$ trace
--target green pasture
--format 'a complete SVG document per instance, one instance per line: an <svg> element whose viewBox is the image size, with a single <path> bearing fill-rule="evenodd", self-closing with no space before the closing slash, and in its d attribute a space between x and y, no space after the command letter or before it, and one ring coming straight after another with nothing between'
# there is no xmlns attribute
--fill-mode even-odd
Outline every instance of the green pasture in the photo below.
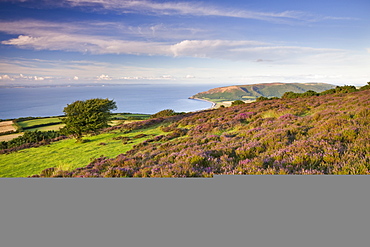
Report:
<svg viewBox="0 0 370 247"><path fill-rule="evenodd" d="M17 125L18 125L25 131L58 131L65 126L62 122L59 117L47 117L43 118L38 118L25 120L21 120L17 121ZM129 123L140 120L148 119L151 116L148 114L142 114L120 113L116 113L112 114L113 120L109 121L109 125L112 126L118 125L124 123ZM0 136L0 141L9 141L23 134L24 133L18 133L16 134L11 134Z"/></svg>
<svg viewBox="0 0 370 247"><path fill-rule="evenodd" d="M61 121L59 118L55 117L51 118L45 118L35 119L23 121L16 122L23 128L31 128L32 126L45 125L52 125L61 123Z"/></svg>
<svg viewBox="0 0 370 247"><path fill-rule="evenodd" d="M37 131L35 130L40 131L59 131L60 129L61 128L65 126L65 124L58 124L54 125L46 126L31 128L26 130L29 131Z"/></svg>
<svg viewBox="0 0 370 247"><path fill-rule="evenodd" d="M54 167L65 170L69 170L88 165L93 159L103 156L113 158L120 154L124 153L131 149L133 145L138 144L154 136L163 134L163 133L158 126L131 132L132 133L123 134L118 131L110 133L93 136L90 136L83 138L88 141L84 143L78 143L73 139L69 139L53 143L47 146L43 146L36 148L25 149L13 153L0 155L0 177L25 177L40 173L43 170L47 168ZM131 143L125 144L120 140L115 140L112 138L121 136L128 137L133 137L139 134L146 134L148 136L137 139L133 139Z"/></svg>
<svg viewBox="0 0 370 247"><path fill-rule="evenodd" d="M17 122L19 126L30 131L38 130L40 131L55 130L59 130L59 128L64 126L61 121L60 118L56 117L51 117L49 118L40 118L22 121ZM142 119L146 119L150 117L150 115L146 114L136 114L122 113L118 113L116 114L112 114L112 119L116 118L124 120L131 120L138 119L138 120ZM120 120L112 120L109 125L116 125L120 123ZM41 125L45 125L44 126L38 127L36 127ZM51 127L48 128L44 128L47 127L49 126ZM55 128L51 126L56 126Z"/></svg>

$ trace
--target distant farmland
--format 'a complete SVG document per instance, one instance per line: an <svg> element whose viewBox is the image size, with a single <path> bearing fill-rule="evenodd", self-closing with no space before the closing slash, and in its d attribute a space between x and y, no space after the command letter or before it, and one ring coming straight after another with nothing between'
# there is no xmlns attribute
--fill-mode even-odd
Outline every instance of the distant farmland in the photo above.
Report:
<svg viewBox="0 0 370 247"><path fill-rule="evenodd" d="M12 134L12 132L16 132L17 130L15 126L14 125L13 121L2 121L4 122L0 122L0 142L3 141L8 141L21 135L23 134L19 133Z"/></svg>
<svg viewBox="0 0 370 247"><path fill-rule="evenodd" d="M4 122L0 122L0 133L13 132L17 131L18 130L14 127L13 123L14 125L13 121L2 121Z"/></svg>

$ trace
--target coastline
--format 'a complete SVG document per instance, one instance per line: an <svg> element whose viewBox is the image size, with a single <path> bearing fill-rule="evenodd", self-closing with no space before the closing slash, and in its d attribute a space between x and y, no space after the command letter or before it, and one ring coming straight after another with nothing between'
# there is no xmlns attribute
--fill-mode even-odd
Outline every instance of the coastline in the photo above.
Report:
<svg viewBox="0 0 370 247"><path fill-rule="evenodd" d="M222 106L228 107L231 106L233 101L229 101L215 102L209 100L203 99L201 99L193 96L188 98L191 99L203 101L210 103L212 103L212 104L211 108L208 109L216 109ZM256 100L244 100L245 103L251 103L255 101Z"/></svg>
<svg viewBox="0 0 370 247"><path fill-rule="evenodd" d="M213 102L208 100L202 99L195 97L192 96L192 97L187 98L190 99L195 100L204 101L212 104L210 108L208 109L212 109L216 108L217 104L218 103Z"/></svg>

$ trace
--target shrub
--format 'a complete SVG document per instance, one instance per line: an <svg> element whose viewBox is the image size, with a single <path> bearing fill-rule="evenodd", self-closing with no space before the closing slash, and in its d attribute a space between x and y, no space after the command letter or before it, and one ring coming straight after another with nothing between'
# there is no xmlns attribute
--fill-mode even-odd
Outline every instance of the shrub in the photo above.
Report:
<svg viewBox="0 0 370 247"><path fill-rule="evenodd" d="M349 93L358 91L358 89L354 86L350 86L346 85L344 86L336 86L336 88L327 90L320 93L320 95L324 95L340 93Z"/></svg>
<svg viewBox="0 0 370 247"><path fill-rule="evenodd" d="M1 142L0 145L0 153L7 153L16 151L27 148L32 147L43 145L50 143L50 141L57 141L61 139L65 139L66 137L61 135L59 132L53 131L48 131L44 132L40 131L26 131L23 135L13 139L7 142Z"/></svg>
<svg viewBox="0 0 370 247"><path fill-rule="evenodd" d="M167 109L163 110L152 115L151 114L151 118L154 118L167 117L175 115L175 111L171 109Z"/></svg>
<svg viewBox="0 0 370 247"><path fill-rule="evenodd" d="M245 102L241 100L236 100L232 102L231 106L241 105L245 104Z"/></svg>
<svg viewBox="0 0 370 247"><path fill-rule="evenodd" d="M369 90L370 88L370 82L367 82L367 85L364 86L359 89L361 91L365 90Z"/></svg>
<svg viewBox="0 0 370 247"><path fill-rule="evenodd" d="M263 96L259 96L261 97L256 98L256 102L265 101L270 99L268 98Z"/></svg>
<svg viewBox="0 0 370 247"><path fill-rule="evenodd" d="M299 93L295 93L291 91L287 92L285 92L281 98L284 99L292 99L299 98L300 96L300 94Z"/></svg>

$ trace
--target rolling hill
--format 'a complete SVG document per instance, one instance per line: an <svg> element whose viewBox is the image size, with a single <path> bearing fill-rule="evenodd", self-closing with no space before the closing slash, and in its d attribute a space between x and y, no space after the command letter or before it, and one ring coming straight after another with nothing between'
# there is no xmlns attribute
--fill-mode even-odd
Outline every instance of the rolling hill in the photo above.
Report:
<svg viewBox="0 0 370 247"><path fill-rule="evenodd" d="M265 83L261 84L239 85L215 88L204 92L201 92L189 98L196 99L201 99L211 101L216 103L225 101L244 100L254 100L261 96L270 98L273 97L280 97L286 92L291 91L295 93L302 93L310 90L320 92L336 87L334 85L322 83Z"/></svg>
<svg viewBox="0 0 370 247"><path fill-rule="evenodd" d="M159 129L163 132L147 138L115 158L99 157L86 166L71 170L61 170L53 166L32 177L210 177L223 174L237 174L241 175L260 174L370 174L370 94L368 90L345 93L339 91L317 96L308 96L292 99L274 99L259 101L253 103L153 119L109 128L103 131L126 141L128 135L139 135L141 131L145 132L149 127ZM126 146L125 141L120 149L124 151ZM114 144L107 143L106 148Z"/></svg>

